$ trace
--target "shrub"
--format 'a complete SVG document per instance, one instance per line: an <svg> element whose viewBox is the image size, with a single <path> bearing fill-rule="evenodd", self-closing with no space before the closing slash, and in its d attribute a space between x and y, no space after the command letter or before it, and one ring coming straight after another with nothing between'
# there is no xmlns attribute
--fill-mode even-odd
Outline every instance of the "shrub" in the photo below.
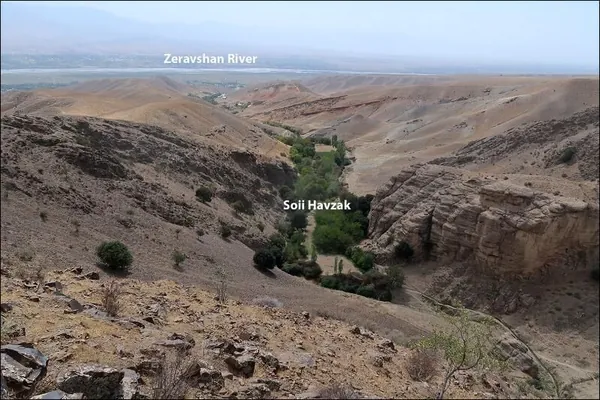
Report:
<svg viewBox="0 0 600 400"><path fill-rule="evenodd" d="M404 274L402 269L400 265L391 265L393 266L389 266L387 270L387 274L390 280L392 288L401 288L403 284L404 280Z"/></svg>
<svg viewBox="0 0 600 400"><path fill-rule="evenodd" d="M105 265L112 269L125 269L131 265L133 261L132 255L127 247L122 243L118 241L110 241L108 242L103 242L97 249L96 254Z"/></svg>
<svg viewBox="0 0 600 400"><path fill-rule="evenodd" d="M286 241L284 237L280 234L274 233L269 238L269 247L274 247L279 248L283 250L286 246Z"/></svg>
<svg viewBox="0 0 600 400"><path fill-rule="evenodd" d="M395 254L397 258L401 260L410 261L412 258L414 254L414 250L413 249L408 242L404 241L401 241L395 248Z"/></svg>
<svg viewBox="0 0 600 400"><path fill-rule="evenodd" d="M273 269L276 264L276 259L273 253L270 249L262 249L255 252L253 257L253 261L255 265L261 268L268 269Z"/></svg>
<svg viewBox="0 0 600 400"><path fill-rule="evenodd" d="M39 214L40 217L43 222L46 222L48 218L48 213L45 211L41 211Z"/></svg>
<svg viewBox="0 0 600 400"><path fill-rule="evenodd" d="M435 376L436 370L437 358L432 350L425 349L416 349L418 350L413 350L407 359L405 365L410 377L415 381L426 382Z"/></svg>
<svg viewBox="0 0 600 400"><path fill-rule="evenodd" d="M288 216L290 222L290 226L294 229L298 229L303 230L307 227L308 223L307 215L305 212L301 211L292 211Z"/></svg>
<svg viewBox="0 0 600 400"><path fill-rule="evenodd" d="M213 194L212 190L206 186L202 186L196 190L196 198L200 201L205 202L209 202L212 200Z"/></svg>
<svg viewBox="0 0 600 400"><path fill-rule="evenodd" d="M262 232L263 232L265 228L265 227L264 223L260 222L258 222L257 227L261 233Z"/></svg>
<svg viewBox="0 0 600 400"><path fill-rule="evenodd" d="M222 238L226 239L230 237L232 233L232 232L231 228L227 225L225 224L221 224L220 233Z"/></svg>
<svg viewBox="0 0 600 400"><path fill-rule="evenodd" d="M279 190L279 194L282 199L285 200L291 200L293 197L293 191L290 187L286 186L282 186Z"/></svg>
<svg viewBox="0 0 600 400"><path fill-rule="evenodd" d="M346 250L346 255L353 263L356 268L363 272L366 272L372 269L374 265L374 257L372 253L368 252L364 252L361 248L357 247L353 247Z"/></svg>
<svg viewBox="0 0 600 400"><path fill-rule="evenodd" d="M324 399L359 399L363 397L360 394L356 392L349 386L343 386L336 383L328 387L321 388L318 393L318 397Z"/></svg>
<svg viewBox="0 0 600 400"><path fill-rule="evenodd" d="M187 259L187 255L183 253L178 250L174 250L172 254L172 258L175 264L175 268L179 268L181 263L182 263Z"/></svg>
<svg viewBox="0 0 600 400"><path fill-rule="evenodd" d="M280 269L285 272L291 275L296 276L303 276L304 272L304 268L298 264L296 263L287 263L289 264L284 264L284 266Z"/></svg>
<svg viewBox="0 0 600 400"><path fill-rule="evenodd" d="M244 213L246 212L246 208L242 202L241 201L237 201L231 204L231 205L235 212L236 211L238 213Z"/></svg>
<svg viewBox="0 0 600 400"><path fill-rule="evenodd" d="M572 147L568 147L562 151L560 158L560 162L562 163L566 163L570 162L573 158L576 152L576 148Z"/></svg>
<svg viewBox="0 0 600 400"><path fill-rule="evenodd" d="M109 316L114 317L118 317L121 306L120 299L122 294L120 285L115 281L113 280L104 287L102 291L102 304L104 309Z"/></svg>
<svg viewBox="0 0 600 400"><path fill-rule="evenodd" d="M372 298L376 298L376 294L374 285L372 284L367 284L369 285L364 285L359 287L356 292L356 294L366 297Z"/></svg>
<svg viewBox="0 0 600 400"><path fill-rule="evenodd" d="M314 280L319 278L323 272L321 268L316 262L312 261L308 261L306 262L302 262L300 263L302 267L303 275L306 279Z"/></svg>
<svg viewBox="0 0 600 400"><path fill-rule="evenodd" d="M194 371L196 363L188 360L184 351L179 350L172 354L165 355L160 364L157 375L154 379L152 387L152 398L161 400L164 399L184 399L186 394L191 387L190 381L190 373Z"/></svg>

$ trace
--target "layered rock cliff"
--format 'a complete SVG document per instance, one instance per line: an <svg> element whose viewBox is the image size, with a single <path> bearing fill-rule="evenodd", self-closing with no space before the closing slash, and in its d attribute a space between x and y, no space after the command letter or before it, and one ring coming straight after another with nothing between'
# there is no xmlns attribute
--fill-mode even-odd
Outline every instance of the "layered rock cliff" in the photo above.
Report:
<svg viewBox="0 0 600 400"><path fill-rule="evenodd" d="M404 170L379 189L373 201L370 216L369 238L364 246L374 252L379 262L394 262L394 247L403 240L414 248L416 257L450 261L470 262L487 273L505 276L527 276L570 269L585 268L598 260L599 218L597 194L587 201L548 194L531 188L530 182L525 186L498 178L470 178L457 169L432 165L417 165Z"/></svg>

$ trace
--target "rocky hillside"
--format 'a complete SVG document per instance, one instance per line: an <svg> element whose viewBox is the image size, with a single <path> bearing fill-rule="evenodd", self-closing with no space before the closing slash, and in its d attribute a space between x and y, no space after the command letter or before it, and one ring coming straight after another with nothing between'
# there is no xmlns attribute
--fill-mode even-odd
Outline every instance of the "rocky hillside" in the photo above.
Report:
<svg viewBox="0 0 600 400"><path fill-rule="evenodd" d="M57 117L5 116L2 120L2 164L3 206L10 207L12 197L23 195L38 203L40 211L52 214L54 208L71 211L65 225L85 216L103 216L107 225L119 225L134 232L151 219L186 229L197 229L199 236L214 233L218 235L225 225L231 230L231 238L236 238L253 248L262 242L264 235L257 227L262 224L268 227L276 221L282 208L277 188L293 182L295 172L285 163L260 158L256 154L207 145L184 139L174 133L153 126L83 117ZM213 199L203 202L196 195L196 190L203 187L213 192ZM236 202L243 210L233 210ZM6 225L3 217L3 232Z"/></svg>
<svg viewBox="0 0 600 400"><path fill-rule="evenodd" d="M116 284L93 273L83 274L81 268L51 271L45 276L18 278L23 272L3 264L2 269L2 390L11 393L38 399L59 398L181 398L187 392L187 398L296 398L431 398L442 379L437 364L430 382L415 382L410 377L408 360L412 351L366 329L307 312L296 313L280 308L277 299L259 297L249 304L231 300L169 281L143 282L124 278ZM528 395L509 375L472 371L458 373L447 395L458 398L508 398L515 396L532 398L542 394L532 389ZM517 341L506 339L499 342L498 349L506 358L517 357L522 369L534 377L539 373L526 349L520 351ZM119 307L109 306L107 299L118 300Z"/></svg>
<svg viewBox="0 0 600 400"><path fill-rule="evenodd" d="M599 176L599 157L600 115L598 107L591 107L567 118L533 123L509 129L503 134L474 141L455 151L450 156L432 160L431 164L447 165L475 170L489 168L497 172L512 173L523 173L561 177L568 177L580 180L597 180ZM572 153L569 157L568 152Z"/></svg>
<svg viewBox="0 0 600 400"><path fill-rule="evenodd" d="M461 261L473 263L484 273L509 278L565 272L572 269L590 269L598 260L599 221L598 190L593 186L564 181L563 190L549 194L537 188L543 187L544 179L538 184L532 175L527 182L519 184L499 176L470 178L460 170L429 165L406 168L376 192L369 218L369 241L365 246L376 253L381 261L394 262L394 248L402 241L408 242L421 260L428 257L442 261Z"/></svg>

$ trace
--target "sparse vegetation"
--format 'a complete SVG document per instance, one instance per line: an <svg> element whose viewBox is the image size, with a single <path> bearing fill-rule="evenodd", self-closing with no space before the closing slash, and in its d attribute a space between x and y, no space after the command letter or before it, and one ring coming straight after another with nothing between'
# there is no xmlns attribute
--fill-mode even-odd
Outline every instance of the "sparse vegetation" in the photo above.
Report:
<svg viewBox="0 0 600 400"><path fill-rule="evenodd" d="M121 308L121 297L122 293L121 288L118 282L113 280L103 286L102 295L102 304L105 311L109 316L116 317L118 316Z"/></svg>
<svg viewBox="0 0 600 400"><path fill-rule="evenodd" d="M107 241L109 242L104 242L97 248L96 253L102 262L109 268L119 270L128 268L133 263L133 256L127 247L119 241Z"/></svg>
<svg viewBox="0 0 600 400"><path fill-rule="evenodd" d="M217 295L216 298L218 302L222 304L226 303L227 299L227 277L224 270L218 267L215 274L217 279L216 291Z"/></svg>
<svg viewBox="0 0 600 400"><path fill-rule="evenodd" d="M209 188L205 186L202 186L196 190L196 198L200 201L205 203L211 201L213 196L213 191Z"/></svg>
<svg viewBox="0 0 600 400"><path fill-rule="evenodd" d="M461 307L456 307L452 315L443 314L451 327L446 331L435 331L430 336L415 343L414 347L419 350L441 351L446 362L443 382L436 398L442 399L456 373L482 367L492 368L501 365L493 355L492 351L494 347L493 336L491 329L493 322L490 317L474 321L470 318L469 311Z"/></svg>
<svg viewBox="0 0 600 400"><path fill-rule="evenodd" d="M174 250L172 254L172 258L174 263L175 268L179 269L180 268L182 263L187 259L187 255L178 250Z"/></svg>
<svg viewBox="0 0 600 400"><path fill-rule="evenodd" d="M437 365L439 361L434 351L430 349L416 349L411 352L405 363L406 368L411 378L416 381L426 382L435 376Z"/></svg>
<svg viewBox="0 0 600 400"><path fill-rule="evenodd" d="M227 239L231 236L232 232L232 231L228 224L222 223L220 229L220 234L223 239Z"/></svg>
<svg viewBox="0 0 600 400"><path fill-rule="evenodd" d="M318 397L324 399L359 399L362 397L350 387L346 385L342 385L337 383L335 383L330 386L326 387L320 389L318 393Z"/></svg>
<svg viewBox="0 0 600 400"><path fill-rule="evenodd" d="M404 282L404 273L401 266L397 264L396 264L389 266L387 270L387 274L391 281L391 284L393 288L401 288Z"/></svg>
<svg viewBox="0 0 600 400"><path fill-rule="evenodd" d="M167 354L163 357L158 373L154 379L152 389L152 398L161 400L174 399L184 399L186 394L190 388L189 377L189 373L192 369L194 365L187 355L186 351L178 350Z"/></svg>
<svg viewBox="0 0 600 400"><path fill-rule="evenodd" d="M568 163L572 160L576 153L576 148L574 147L566 147L561 154L559 159L561 163Z"/></svg>

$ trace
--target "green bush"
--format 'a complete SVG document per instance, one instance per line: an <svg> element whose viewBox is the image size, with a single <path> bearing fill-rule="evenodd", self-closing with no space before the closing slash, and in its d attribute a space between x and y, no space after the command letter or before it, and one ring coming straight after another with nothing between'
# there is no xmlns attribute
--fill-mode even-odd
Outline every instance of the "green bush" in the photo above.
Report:
<svg viewBox="0 0 600 400"><path fill-rule="evenodd" d="M307 215L305 212L301 211L292 211L288 216L288 218L290 222L290 226L294 229L298 229L302 230L306 228L308 224L308 220Z"/></svg>
<svg viewBox="0 0 600 400"><path fill-rule="evenodd" d="M279 194L282 199L285 200L292 200L293 198L293 191L290 187L286 186L282 186L279 190Z"/></svg>
<svg viewBox="0 0 600 400"><path fill-rule="evenodd" d="M227 225L225 224L221 224L220 231L221 237L225 239L229 238L231 236L232 232L231 228Z"/></svg>
<svg viewBox="0 0 600 400"><path fill-rule="evenodd" d="M314 280L319 278L323 272L321 268L316 262L312 261L305 261L300 263L303 269L303 276L307 279L309 279Z"/></svg>
<svg viewBox="0 0 600 400"><path fill-rule="evenodd" d="M128 248L124 244L119 241L108 241L99 245L96 251L96 254L105 265L112 269L126 269L133 263L133 257Z"/></svg>
<svg viewBox="0 0 600 400"><path fill-rule="evenodd" d="M372 253L368 252L364 252L361 248L357 247L352 247L347 249L346 255L353 263L356 268L363 272L366 272L372 269L374 265L374 257Z"/></svg>
<svg viewBox="0 0 600 400"><path fill-rule="evenodd" d="M576 148L572 147L567 147L562 153L560 157L560 162L563 163L567 163L571 161L576 153Z"/></svg>
<svg viewBox="0 0 600 400"><path fill-rule="evenodd" d="M176 267L179 267L181 263L182 263L187 259L187 255L183 253L178 250L174 250L172 254L172 258L174 262Z"/></svg>
<svg viewBox="0 0 600 400"><path fill-rule="evenodd" d="M251 214L252 210L247 208L245 204L244 203L240 201L237 201L231 204L231 205L234 210L238 213L242 213Z"/></svg>
<svg viewBox="0 0 600 400"><path fill-rule="evenodd" d="M212 190L205 186L202 186L196 190L196 196L199 201L205 202L209 202L212 200L213 194Z"/></svg>
<svg viewBox="0 0 600 400"><path fill-rule="evenodd" d="M356 294L366 297L372 298L376 298L376 294L374 285L372 284L367 284L369 285L364 285L359 287L356 292Z"/></svg>
<svg viewBox="0 0 600 400"><path fill-rule="evenodd" d="M284 266L280 269L285 272L291 275L296 276L303 276L304 274L304 268L298 264L296 263L293 263L289 264L284 264Z"/></svg>
<svg viewBox="0 0 600 400"><path fill-rule="evenodd" d="M397 258L401 260L410 261L412 258L414 254L414 250L413 249L408 242L404 241L401 241L395 248L395 254Z"/></svg>
<svg viewBox="0 0 600 400"><path fill-rule="evenodd" d="M276 259L273 253L270 249L262 249L255 252L253 257L253 261L255 265L261 268L266 269L273 269L276 264Z"/></svg>
<svg viewBox="0 0 600 400"><path fill-rule="evenodd" d="M404 282L404 273L400 265L393 265L388 267L387 274L390 279L391 287L394 288L401 288Z"/></svg>

